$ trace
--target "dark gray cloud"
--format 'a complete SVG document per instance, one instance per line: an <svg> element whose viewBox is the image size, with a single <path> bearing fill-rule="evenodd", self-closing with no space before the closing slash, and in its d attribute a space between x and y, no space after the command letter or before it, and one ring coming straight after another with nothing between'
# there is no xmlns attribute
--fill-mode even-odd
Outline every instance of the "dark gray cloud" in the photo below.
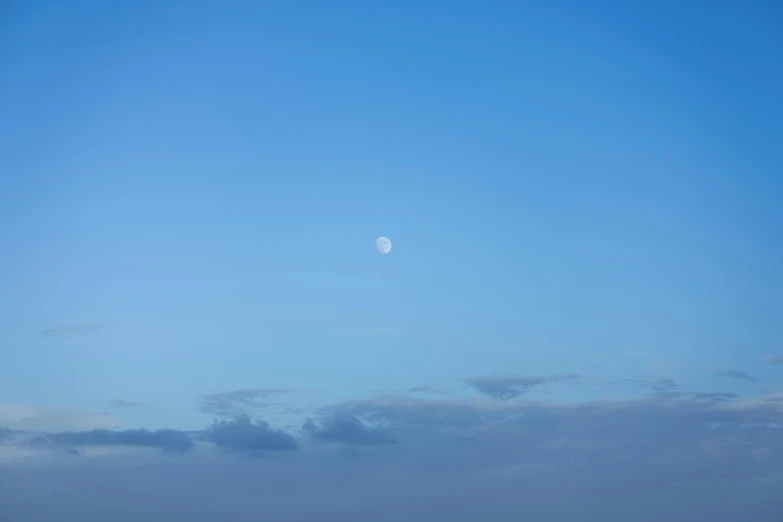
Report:
<svg viewBox="0 0 783 522"><path fill-rule="evenodd" d="M102 327L101 323L95 322L91 322L87 323L83 323L63 324L45 328L39 331L39 335L46 336L55 336L77 334L84 334L93 333Z"/></svg>
<svg viewBox="0 0 783 522"><path fill-rule="evenodd" d="M396 444L395 440L381 429L369 427L352 415L338 415L322 420L320 426L310 420L304 425L304 430L309 432L313 438L324 442L339 443L351 446L375 446Z"/></svg>
<svg viewBox="0 0 783 522"><path fill-rule="evenodd" d="M159 448L166 452L185 452L191 450L194 444L190 437L183 431L172 429L166 429L154 431L150 431L143 429L135 429L118 431L97 429L92 431L74 432L66 432L43 434L32 437L29 442L34 445L77 446L125 446Z"/></svg>
<svg viewBox="0 0 783 522"><path fill-rule="evenodd" d="M229 451L244 452L252 454L257 454L268 452L294 451L298 449L298 443L293 436L281 430L271 428L269 424L262 421L252 422L248 416L241 415L232 420L216 421L205 432L205 438L222 449Z"/></svg>
<svg viewBox="0 0 783 522"><path fill-rule="evenodd" d="M142 403L130 401L119 399L109 401L109 406L116 408L122 408L137 409L149 407L147 405Z"/></svg>
<svg viewBox="0 0 783 522"><path fill-rule="evenodd" d="M578 379L580 377L575 374L562 374L548 377L530 376L501 376L479 377L469 379L465 382L481 393L490 397L503 401L513 399L535 387L548 383Z"/></svg>
<svg viewBox="0 0 783 522"><path fill-rule="evenodd" d="M775 365L783 365L783 355L780 355L776 356L767 356L763 358L763 361L768 364Z"/></svg>
<svg viewBox="0 0 783 522"><path fill-rule="evenodd" d="M741 371L735 370L720 370L715 373L721 376L729 378L751 382L755 382L759 379Z"/></svg>
<svg viewBox="0 0 783 522"><path fill-rule="evenodd" d="M218 416L232 418L242 415L247 415L266 408L284 406L279 402L270 401L271 397L277 397L292 392L288 389L258 388L242 389L206 395L201 398L199 409L203 412Z"/></svg>

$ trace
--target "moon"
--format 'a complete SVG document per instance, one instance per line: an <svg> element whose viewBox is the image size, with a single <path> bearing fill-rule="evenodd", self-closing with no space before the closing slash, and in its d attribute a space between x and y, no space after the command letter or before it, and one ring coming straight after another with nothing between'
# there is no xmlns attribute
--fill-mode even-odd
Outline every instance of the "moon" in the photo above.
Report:
<svg viewBox="0 0 783 522"><path fill-rule="evenodd" d="M376 241L376 247L379 253L384 254L388 254L392 248L392 244L390 240L386 237L379 237Z"/></svg>

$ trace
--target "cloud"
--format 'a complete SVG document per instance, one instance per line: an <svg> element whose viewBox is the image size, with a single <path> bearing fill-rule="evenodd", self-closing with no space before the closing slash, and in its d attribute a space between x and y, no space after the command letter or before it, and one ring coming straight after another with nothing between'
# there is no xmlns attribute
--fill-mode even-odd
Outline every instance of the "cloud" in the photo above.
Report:
<svg viewBox="0 0 783 522"><path fill-rule="evenodd" d="M6 440L11 438L11 430L8 429L2 426L0 426L0 441Z"/></svg>
<svg viewBox="0 0 783 522"><path fill-rule="evenodd" d="M262 409L274 406L280 406L284 404L277 402L269 402L269 398L291 393L289 389L276 389L254 388L252 389L242 389L207 395L201 398L200 411L221 417L233 418L242 415L247 415Z"/></svg>
<svg viewBox="0 0 783 522"><path fill-rule="evenodd" d="M336 459L331 445L304 445L297 458L267 459L262 463L246 458L223 459L208 451L191 451L185 459L165 459L157 452L117 452L109 458L68 457L69 444L40 460L18 459L4 465L0 503L15 519L62 519L128 521L141 518L155 522L171 519L208 520L220 517L236 520L365 520L368 513L378 513L378 520L518 520L520 511L537 520L596 520L607 521L706 520L728 522L750 518L760 522L777 522L783 503L779 493L783 478L783 393L741 398L719 392L681 392L673 396L649 394L641 398L574 402L500 401L484 394L471 397L445 396L380 395L331 405L304 428L313 440L339 443L338 451L381 446L383 438L398 441L393 451L369 451L357 459ZM289 434L243 418L215 423L200 436L223 450L254 456L273 450L294 451L297 441ZM0 444L0 462L12 449L8 443ZM88 499L101 498L100 507ZM46 504L35 500L46 494Z"/></svg>
<svg viewBox="0 0 783 522"><path fill-rule="evenodd" d="M407 390L410 393L424 394L437 395L442 395L446 393L446 392L438 388L430 386L424 385L420 385L412 387Z"/></svg>
<svg viewBox="0 0 783 522"><path fill-rule="evenodd" d="M698 400L703 399L712 401L717 402L730 400L735 399L739 397L738 395L733 393L717 392L710 392L706 393L695 393L691 395Z"/></svg>
<svg viewBox="0 0 783 522"><path fill-rule="evenodd" d="M109 406L117 408L124 408L137 409L149 407L142 403L118 399L109 401Z"/></svg>
<svg viewBox="0 0 783 522"><path fill-rule="evenodd" d="M490 398L463 399L459 398L424 399L401 396L383 395L364 400L350 401L330 409L331 415L351 415L395 428L395 432L409 430L447 432L451 433L464 429L469 431L511 425L524 426L557 426L565 428L569 422L578 421L597 430L605 430L610 427L627 429L624 419L637 425L643 420L642 424L655 423L664 419L671 424L665 427L674 429L682 419L683 424L700 430L710 422L769 423L783 423L783 394L772 394L749 398L740 398L732 394L717 392L696 393L681 392L671 395L652 394L639 399L601 400L587 402L497 401ZM611 418L618 419L617 424L606 422ZM574 435L570 432L562 435Z"/></svg>
<svg viewBox="0 0 783 522"><path fill-rule="evenodd" d="M738 412L742 411L757 415L765 414L770 415L783 414L783 393L772 393L753 397L738 397L732 400L723 402L721 406L724 409ZM776 422L781 419L773 419L769 422ZM747 421L747 417L742 420ZM764 421L754 421L758 423Z"/></svg>
<svg viewBox="0 0 783 522"><path fill-rule="evenodd" d="M513 399L535 387L548 383L577 379L579 376L575 374L562 374L549 377L527 376L498 376L470 378L466 382L471 386L478 391L490 397L503 401Z"/></svg>
<svg viewBox="0 0 783 522"><path fill-rule="evenodd" d="M375 446L396 444L395 440L380 429L368 427L358 419L350 415L339 415L325 419L320 427L311 421L305 424L304 429L309 432L314 439L325 442L338 443L355 446Z"/></svg>
<svg viewBox="0 0 783 522"><path fill-rule="evenodd" d="M783 355L779 355L777 356L767 356L762 359L765 363L773 365L783 365Z"/></svg>
<svg viewBox="0 0 783 522"><path fill-rule="evenodd" d="M74 409L52 408L38 408L27 405L0 403L0 425L16 430L36 432L47 431L84 431L94 429L113 429L120 426L120 420L108 413L97 413Z"/></svg>
<svg viewBox="0 0 783 522"><path fill-rule="evenodd" d="M39 335L46 336L77 335L75 334L88 334L96 331L102 327L101 323L95 322L91 322L87 323L83 323L63 324L45 328L39 331Z"/></svg>
<svg viewBox="0 0 783 522"><path fill-rule="evenodd" d="M495 399L504 400L512 399L529 390L534 387L547 383L548 379L543 377L527 376L508 376L504 377L485 377L468 379L467 383L480 392Z"/></svg>
<svg viewBox="0 0 783 522"><path fill-rule="evenodd" d="M142 429L134 429L125 431L95 430L80 432L65 432L36 435L28 441L34 445L81 446L126 446L159 448L166 452L185 452L191 450L194 444L190 437L183 431L168 429L153 431L149 431Z"/></svg>
<svg viewBox="0 0 783 522"><path fill-rule="evenodd" d="M281 430L271 428L268 423L261 421L253 423L247 415L241 415L232 420L226 421L215 421L205 433L206 439L223 449L229 451L245 452L255 454L266 452L279 452L294 451L298 449L298 443L293 436Z"/></svg>
<svg viewBox="0 0 783 522"><path fill-rule="evenodd" d="M671 397L679 395L682 393L682 387L680 383L670 378L660 378L657 379L637 381L638 384L651 390L653 394L660 396L667 396Z"/></svg>
<svg viewBox="0 0 783 522"><path fill-rule="evenodd" d="M682 384L671 378L661 378L645 379L634 378L630 379L616 379L605 383L614 386L622 386L627 385L647 391L652 396L660 398L675 398L681 396L686 393Z"/></svg>
<svg viewBox="0 0 783 522"><path fill-rule="evenodd" d="M758 379L746 373L736 370L720 370L716 372L719 375L729 378L751 382L755 382L759 380Z"/></svg>

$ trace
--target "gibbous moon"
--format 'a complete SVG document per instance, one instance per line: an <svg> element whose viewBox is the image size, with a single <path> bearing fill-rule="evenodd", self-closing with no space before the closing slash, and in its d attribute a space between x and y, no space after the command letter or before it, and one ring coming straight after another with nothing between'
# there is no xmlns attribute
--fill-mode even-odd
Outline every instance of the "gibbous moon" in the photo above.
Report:
<svg viewBox="0 0 783 522"><path fill-rule="evenodd" d="M376 247L379 253L384 254L389 253L392 247L392 243L388 238L384 237L379 237L376 241Z"/></svg>

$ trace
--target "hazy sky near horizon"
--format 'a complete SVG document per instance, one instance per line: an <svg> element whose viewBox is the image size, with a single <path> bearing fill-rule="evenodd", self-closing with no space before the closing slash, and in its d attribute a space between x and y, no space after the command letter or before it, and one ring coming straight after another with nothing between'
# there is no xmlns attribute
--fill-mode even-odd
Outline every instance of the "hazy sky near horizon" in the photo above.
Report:
<svg viewBox="0 0 783 522"><path fill-rule="evenodd" d="M489 509L478 497L493 498L494 520L517 520L522 509L537 520L621 520L640 509L671 520L768 520L783 507L783 330L783 98L783 9L774 2L408 2L36 2L0 5L0 513L15 521L48 520L61 509L77 520L177 514L201 521L227 512L237 521L270 514L277 520L358 520L384 506L376 520L474 520ZM266 484L270 501L258 504L251 483ZM629 488L613 510L600 511L617 489ZM387 256L374 248L379 235L395 245ZM35 506L35 497L58 491L48 508ZM180 484L155 497L161 476ZM100 502L88 492L107 487Z"/></svg>

